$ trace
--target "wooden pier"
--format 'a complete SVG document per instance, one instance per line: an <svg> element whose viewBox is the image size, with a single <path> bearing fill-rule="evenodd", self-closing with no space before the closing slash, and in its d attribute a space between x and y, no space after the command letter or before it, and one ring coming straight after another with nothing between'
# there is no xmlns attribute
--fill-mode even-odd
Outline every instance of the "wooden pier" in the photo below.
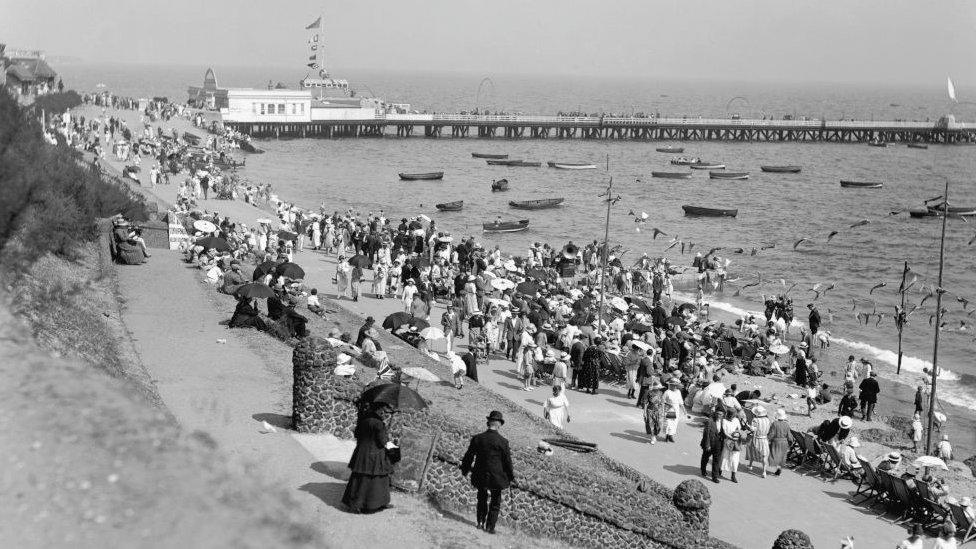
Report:
<svg viewBox="0 0 976 549"><path fill-rule="evenodd" d="M332 138L393 136L397 137L460 138L625 140L652 141L813 142L844 143L864 143L869 142L947 144L976 143L976 124L954 122L950 117L934 122L724 119L682 118L519 116L448 114L383 114L357 119L328 120L327 116L313 113L310 121L300 122L223 121L226 126L256 137L311 137Z"/></svg>

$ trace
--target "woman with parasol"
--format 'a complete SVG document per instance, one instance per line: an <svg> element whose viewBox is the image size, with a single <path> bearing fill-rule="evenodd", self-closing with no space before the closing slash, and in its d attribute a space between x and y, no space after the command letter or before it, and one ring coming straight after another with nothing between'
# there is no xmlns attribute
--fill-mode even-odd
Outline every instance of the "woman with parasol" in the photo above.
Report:
<svg viewBox="0 0 976 549"><path fill-rule="evenodd" d="M367 413L358 420L354 433L357 443L348 466L352 472L341 501L347 506L352 513L374 513L390 507L390 477L399 458L398 448L388 437L387 422L395 410L389 403L373 401L369 406Z"/></svg>

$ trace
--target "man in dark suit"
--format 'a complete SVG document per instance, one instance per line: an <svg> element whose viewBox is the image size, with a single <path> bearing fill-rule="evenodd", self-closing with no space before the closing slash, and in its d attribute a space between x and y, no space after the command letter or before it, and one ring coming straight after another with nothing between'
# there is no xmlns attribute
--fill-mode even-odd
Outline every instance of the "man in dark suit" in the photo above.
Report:
<svg viewBox="0 0 976 549"><path fill-rule="evenodd" d="M809 303L807 306L810 312L808 318L810 333L815 335L818 331L821 324L821 316L814 303Z"/></svg>
<svg viewBox="0 0 976 549"><path fill-rule="evenodd" d="M487 418L487 430L480 434L473 436L461 464L462 475L467 476L470 472L472 485L478 489L477 502L477 526L484 529L489 533L495 533L495 525L500 511L502 490L508 488L514 476L508 441L498 432L504 421L502 413L498 411L492 411ZM487 500L490 492L490 504Z"/></svg>
<svg viewBox="0 0 976 549"><path fill-rule="evenodd" d="M717 484L719 481L721 456L724 442L721 427L721 422L724 418L724 411L720 409L714 412L710 421L707 422L704 428L701 442L702 454L700 466L702 476L708 478L706 469L709 461L711 461L712 469L711 480Z"/></svg>

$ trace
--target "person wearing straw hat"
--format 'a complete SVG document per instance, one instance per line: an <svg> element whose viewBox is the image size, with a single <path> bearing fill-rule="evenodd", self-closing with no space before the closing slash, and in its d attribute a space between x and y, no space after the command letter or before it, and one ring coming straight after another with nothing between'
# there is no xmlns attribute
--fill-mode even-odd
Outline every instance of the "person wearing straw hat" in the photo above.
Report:
<svg viewBox="0 0 976 549"><path fill-rule="evenodd" d="M747 455L751 472L753 469L753 462L757 461L762 463L762 478L766 478L766 472L768 465L770 450L770 445L768 437L772 424L763 405L757 405L752 410L754 417L747 429L753 434Z"/></svg>
<svg viewBox="0 0 976 549"><path fill-rule="evenodd" d="M508 441L498 432L505 422L501 411L492 411L487 417L487 430L472 437L468 448L463 457L460 468L463 476L471 475L471 484L478 489L476 515L477 527L491 534L495 534L495 527L500 511L502 500L502 490L508 488L514 479L514 473Z"/></svg>
<svg viewBox="0 0 976 549"><path fill-rule="evenodd" d="M776 468L773 474L776 476L781 476L783 466L786 465L790 447L790 427L785 409L779 407L775 414L775 420L770 427L768 434L770 450L769 457L769 465Z"/></svg>
<svg viewBox="0 0 976 549"><path fill-rule="evenodd" d="M663 393L665 389L656 375L650 375L648 378L648 385L641 389L646 389L643 399L643 407L645 430L646 434L650 435L650 440L651 444L655 444L662 431L662 427Z"/></svg>
<svg viewBox="0 0 976 549"><path fill-rule="evenodd" d="M862 446L857 436L851 436L846 439L840 447L839 451L840 461L839 466L842 472L850 472L858 478L863 474L862 466L855 451Z"/></svg>
<svg viewBox="0 0 976 549"><path fill-rule="evenodd" d="M684 404L684 400L680 391L681 382L680 377L673 377L666 382L668 387L663 396L663 401L665 413L665 442L674 442L680 417L684 416L690 419L691 416L687 414Z"/></svg>
<svg viewBox="0 0 976 549"><path fill-rule="evenodd" d="M900 452L896 451L892 451L886 455L876 468L879 471L884 471L894 476L899 476L902 472L902 456Z"/></svg>

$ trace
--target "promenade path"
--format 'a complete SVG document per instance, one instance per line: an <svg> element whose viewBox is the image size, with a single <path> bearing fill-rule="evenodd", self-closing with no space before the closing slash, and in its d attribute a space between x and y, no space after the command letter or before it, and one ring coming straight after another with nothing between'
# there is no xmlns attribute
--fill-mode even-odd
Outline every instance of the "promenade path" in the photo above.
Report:
<svg viewBox="0 0 976 549"><path fill-rule="evenodd" d="M711 535L748 549L770 547L778 533L792 527L808 533L817 547L839 547L841 538L852 534L858 548L891 548L905 536L905 529L879 516L875 510L853 505L846 500L854 487L848 480L830 484L817 477L800 475L788 470L780 477L759 478L740 469L739 483L706 484L712 495ZM644 435L640 412L619 387L604 387L596 397L573 391L568 392L573 420L566 431L597 444L604 453L671 487L688 478L699 478L700 428L682 420L675 445L660 442L652 446ZM488 365L478 365L481 384L542 416L542 402L551 394L547 385L530 392L521 391L512 362L493 358ZM266 400L260 410L230 409L226 416L230 421L249 422L253 413L271 411L287 416L291 404L281 382L290 372L253 379L252 391L265 391L265 395L253 394L250 398ZM170 333L160 325L179 314L196 316L195 306L174 306L178 303L196 303L207 298L201 285L194 282L199 299L171 296L149 307L144 321L155 336L134 333L140 340ZM336 268L334 258L312 250L296 253L295 260L307 271L306 282L328 298L337 295L331 280ZM268 213L240 201L200 200L200 207L251 225ZM227 446L253 442L252 455L263 452L280 453L283 445L264 442L270 439L258 434L254 423L237 427L228 426ZM358 302L343 300L338 303L361 316L373 315L378 321L403 306L399 300L381 300L362 296ZM179 322L206 334L197 341L201 347L213 348L215 339L233 334L215 323L230 317L230 308L217 320L208 306L208 317ZM182 385L199 398L207 398L222 377L247 370L252 376L260 364L245 368L221 357L225 371L205 373L213 378ZM153 257L150 270L163 269L180 280L192 273L170 253L161 252ZM138 295L151 292L142 275L133 274L125 293L132 300L128 306L143 308ZM181 339L158 345L158 363L176 362L174 353L194 347ZM201 419L191 396L171 395L178 407L172 411L184 422L184 417ZM169 202L175 202L177 185L159 186L152 193ZM185 366L196 376L208 367L194 353ZM430 316L436 326L443 309L438 304ZM174 320L167 327L180 334L188 331ZM159 381L164 400L170 405L163 379ZM311 500L323 514L336 512ZM296 486L309 480L294 476ZM150 360L145 361L151 373L156 371ZM164 277L160 282L164 287L172 282Z"/></svg>

